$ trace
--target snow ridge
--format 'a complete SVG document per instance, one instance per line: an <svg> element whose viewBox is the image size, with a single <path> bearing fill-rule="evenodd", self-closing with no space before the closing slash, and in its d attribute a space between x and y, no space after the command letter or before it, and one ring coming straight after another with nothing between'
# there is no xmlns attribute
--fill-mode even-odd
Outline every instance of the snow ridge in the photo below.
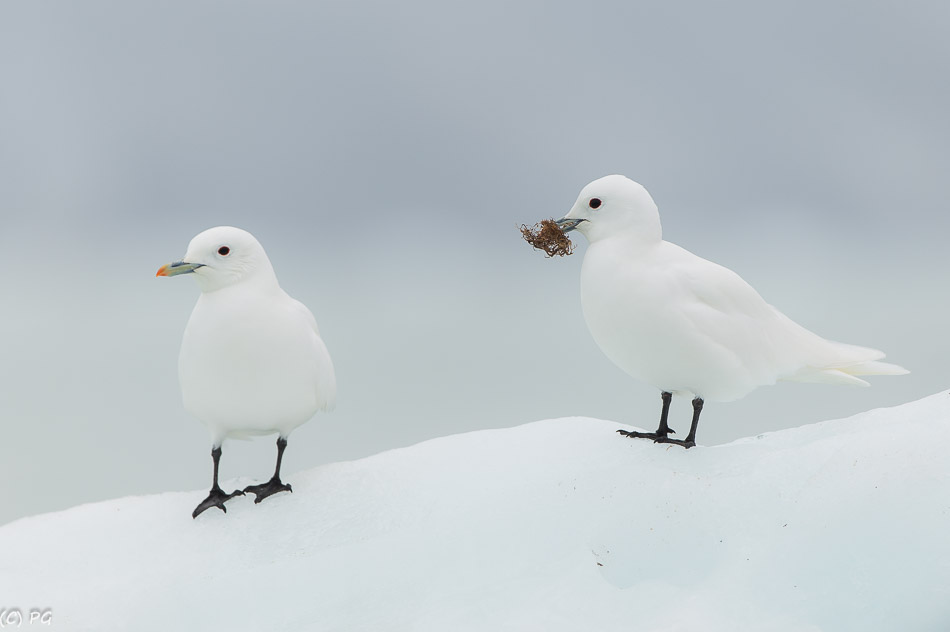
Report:
<svg viewBox="0 0 950 632"><path fill-rule="evenodd" d="M189 513L205 491L125 498L22 519L0 528L0 608L50 607L55 630L512 630L566 630L839 631L950 630L950 472L944 447L950 442L950 394L943 393L902 406L689 451L616 436L617 423L585 418L565 418L447 437L352 462L327 465L286 477L295 490L256 506L248 499L234 499L227 514L211 510L193 521ZM228 481L226 489L251 481Z"/></svg>

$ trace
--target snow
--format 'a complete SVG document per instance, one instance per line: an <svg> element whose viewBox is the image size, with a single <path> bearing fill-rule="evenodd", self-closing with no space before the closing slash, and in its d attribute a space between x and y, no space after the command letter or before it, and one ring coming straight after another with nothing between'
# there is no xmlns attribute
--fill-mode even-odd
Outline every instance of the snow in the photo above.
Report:
<svg viewBox="0 0 950 632"><path fill-rule="evenodd" d="M189 514L207 490L125 498L22 519L0 528L0 608L52 608L52 630L212 630L693 631L944 631L950 629L950 477L946 451L950 438L950 393L941 393L906 405L688 451L620 437L613 430L630 426L587 418L565 418L447 437L351 462L323 466L288 477L295 490L254 505L250 497L231 500L227 514L211 510L194 521ZM225 490L252 482L242 479L223 482Z"/></svg>

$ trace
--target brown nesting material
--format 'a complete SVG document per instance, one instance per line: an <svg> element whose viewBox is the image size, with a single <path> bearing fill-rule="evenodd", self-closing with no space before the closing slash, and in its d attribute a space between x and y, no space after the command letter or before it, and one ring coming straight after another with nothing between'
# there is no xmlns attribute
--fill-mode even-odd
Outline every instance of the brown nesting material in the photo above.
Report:
<svg viewBox="0 0 950 632"><path fill-rule="evenodd" d="M524 239L535 248L543 250L547 257L571 255L573 250L573 244L552 219L540 221L540 230L537 223L534 227L521 226L521 232Z"/></svg>

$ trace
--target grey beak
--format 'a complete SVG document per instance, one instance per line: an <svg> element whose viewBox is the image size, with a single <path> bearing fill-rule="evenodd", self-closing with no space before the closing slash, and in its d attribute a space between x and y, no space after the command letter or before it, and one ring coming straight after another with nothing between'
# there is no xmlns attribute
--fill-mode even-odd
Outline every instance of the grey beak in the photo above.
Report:
<svg viewBox="0 0 950 632"><path fill-rule="evenodd" d="M562 232L562 233L566 234L577 228L580 223L588 220L582 219L577 219L563 218L554 222Z"/></svg>
<svg viewBox="0 0 950 632"><path fill-rule="evenodd" d="M160 268L156 274L156 276L176 276L182 274L192 273L197 269L204 266L204 264L196 263L189 263L181 261L176 262L164 265Z"/></svg>

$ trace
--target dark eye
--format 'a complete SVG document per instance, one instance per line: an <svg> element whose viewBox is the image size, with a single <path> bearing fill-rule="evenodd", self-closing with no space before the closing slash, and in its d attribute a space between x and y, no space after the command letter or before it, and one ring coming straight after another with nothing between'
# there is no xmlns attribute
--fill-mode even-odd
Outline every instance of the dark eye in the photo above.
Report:
<svg viewBox="0 0 950 632"><path fill-rule="evenodd" d="M594 197L596 198L591 198L589 201L589 207L592 209L596 209L600 207L602 203L601 199Z"/></svg>
<svg viewBox="0 0 950 632"><path fill-rule="evenodd" d="M227 246L221 246L217 251L219 255L223 256L227 256L230 252L230 248Z"/></svg>

